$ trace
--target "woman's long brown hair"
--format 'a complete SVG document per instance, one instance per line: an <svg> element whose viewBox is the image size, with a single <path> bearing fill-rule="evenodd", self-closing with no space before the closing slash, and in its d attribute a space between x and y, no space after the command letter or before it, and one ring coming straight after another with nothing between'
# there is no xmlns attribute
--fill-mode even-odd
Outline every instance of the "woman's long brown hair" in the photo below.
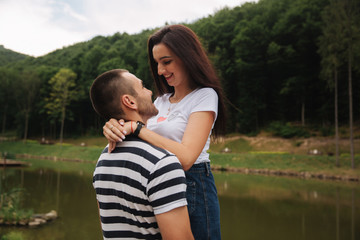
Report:
<svg viewBox="0 0 360 240"><path fill-rule="evenodd" d="M214 135L217 136L224 134L225 132L226 110L225 109L223 92L220 81L213 66L201 44L196 34L189 28L183 25L170 25L164 27L153 34L148 41L148 54L149 62L153 77L154 77L156 89L159 95L161 95L174 92L174 88L168 85L164 77L159 75L157 69L157 64L154 59L152 50L155 45L162 43L166 45L171 51L181 59L192 82L199 87L209 87L214 89L218 95L218 114L214 129Z"/></svg>

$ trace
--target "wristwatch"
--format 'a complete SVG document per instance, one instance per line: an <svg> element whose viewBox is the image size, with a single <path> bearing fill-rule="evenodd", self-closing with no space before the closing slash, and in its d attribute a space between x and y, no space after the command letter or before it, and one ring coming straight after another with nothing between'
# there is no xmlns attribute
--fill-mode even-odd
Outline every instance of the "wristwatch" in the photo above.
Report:
<svg viewBox="0 0 360 240"><path fill-rule="evenodd" d="M136 122L137 126L133 134L134 136L138 136L138 135L140 132L141 129L143 129L141 128L145 126L145 124L139 121Z"/></svg>

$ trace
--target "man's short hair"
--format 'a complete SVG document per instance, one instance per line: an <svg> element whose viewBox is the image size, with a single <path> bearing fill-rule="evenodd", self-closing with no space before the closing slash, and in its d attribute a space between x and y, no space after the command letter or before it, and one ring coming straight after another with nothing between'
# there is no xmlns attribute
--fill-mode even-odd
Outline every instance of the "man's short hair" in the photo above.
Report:
<svg viewBox="0 0 360 240"><path fill-rule="evenodd" d="M97 77L94 81L90 89L90 97L94 110L102 117L108 120L112 118L118 119L125 118L123 109L121 108L121 104L120 99L124 94L128 94L136 97L137 94L133 87L133 84L130 84L127 79L122 74L129 71L122 69L113 69L102 74Z"/></svg>

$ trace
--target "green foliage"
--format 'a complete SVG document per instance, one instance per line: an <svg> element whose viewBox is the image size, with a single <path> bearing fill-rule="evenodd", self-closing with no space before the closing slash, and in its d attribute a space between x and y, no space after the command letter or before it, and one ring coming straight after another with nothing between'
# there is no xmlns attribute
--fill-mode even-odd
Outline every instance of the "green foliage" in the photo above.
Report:
<svg viewBox="0 0 360 240"><path fill-rule="evenodd" d="M66 117L66 110L68 106L74 100L78 99L78 91L75 83L76 75L71 69L61 68L55 76L50 79L49 84L51 87L50 97L45 99L47 103L44 107L47 109L47 113L55 120L59 120L61 123L60 138L60 143L62 143L63 137L64 122Z"/></svg>
<svg viewBox="0 0 360 240"><path fill-rule="evenodd" d="M0 66L4 66L14 62L22 60L28 57L28 56L6 49L5 49L3 45L0 45Z"/></svg>
<svg viewBox="0 0 360 240"><path fill-rule="evenodd" d="M305 128L298 126L290 125L292 124L288 123L285 124L281 122L275 121L277 122L273 122L268 126L267 131L271 132L274 136L277 136L285 138L302 137L308 137L311 135L310 134Z"/></svg>
<svg viewBox="0 0 360 240"><path fill-rule="evenodd" d="M321 136L325 136L323 137L329 136L333 136L334 134L334 127L326 126L324 126L320 128L320 132Z"/></svg>
<svg viewBox="0 0 360 240"><path fill-rule="evenodd" d="M71 102L71 101L76 99L77 91L73 89L76 87L75 81L76 77L75 73L69 69L60 69L58 73L53 77L49 81L49 85L52 86L49 98L46 98L46 103L45 108L47 109L47 113L55 119L59 117L64 110Z"/></svg>
<svg viewBox="0 0 360 240"><path fill-rule="evenodd" d="M344 50L345 46L344 41L345 40L343 28L344 28L343 23L341 19L344 14L342 4L343 1L331 1L329 5L325 9L322 14L323 21L322 34L319 38L319 43L318 41L319 48L318 53L322 56L321 65L322 63L321 77L328 82L328 83L333 88L333 77L334 71L340 67L343 62L341 59L344 59Z"/></svg>
<svg viewBox="0 0 360 240"><path fill-rule="evenodd" d="M35 101L39 92L39 88L41 84L41 80L38 75L34 70L28 69L24 69L20 75L19 79L13 83L15 85L15 89L14 93L15 97L15 101L17 104L19 115L23 121L20 122L23 127L24 125L23 135L23 139L26 140L28 134L29 122L30 114L32 113L35 106Z"/></svg>
<svg viewBox="0 0 360 240"><path fill-rule="evenodd" d="M24 240L23 234L20 232L11 232L7 234L6 234L0 238L2 239L0 240Z"/></svg>
<svg viewBox="0 0 360 240"><path fill-rule="evenodd" d="M328 0L263 0L256 2L248 3L232 8L223 8L213 14L187 25L198 35L221 79L226 98L225 103L228 109L228 132L237 132L249 134L256 133L274 121L287 122L301 122L309 124L333 123L333 80L334 66L337 66L339 73L339 117L339 125L348 121L348 88L344 82L347 69L345 56L347 56L345 49L349 42L349 30L344 31L344 21L340 18L343 12L329 6L334 3L348 1ZM101 130L103 123L99 120L90 103L88 93L93 80L100 74L114 68L125 68L142 79L146 87L155 90L147 59L147 38L157 29L147 29L138 34L116 33L110 37L97 36L90 40L72 45L37 58L18 56L14 57L7 56L11 51L0 47L0 66L7 66L0 69L0 111L2 132L15 129L20 133L26 132L24 124L24 111L19 111L18 102L24 100L25 96L17 100L15 96L16 84L22 82L21 78L28 69L33 69L41 83L33 103L29 117L29 134L35 136L43 135L55 138L62 121L59 96L55 98L53 84L49 82L60 69L70 69L76 76L73 81L78 96L66 108L66 118L73 120L64 127L64 133L76 135L88 134L95 129ZM355 16L352 20L353 46L354 59L353 84L354 120L360 118L360 92L355 89L360 89L359 54L360 45L358 37L359 20L359 3L354 4ZM28 77L29 82L37 79Z"/></svg>
<svg viewBox="0 0 360 240"><path fill-rule="evenodd" d="M1 159L5 159L3 158L10 159L15 159L15 157L16 159L15 154L7 152L8 151L0 151L0 155Z"/></svg>
<svg viewBox="0 0 360 240"><path fill-rule="evenodd" d="M18 223L22 220L28 221L31 217L33 213L33 210L25 210L21 208L21 201L23 200L24 190L19 188L14 188L7 192L2 192L0 195L0 220L4 222Z"/></svg>

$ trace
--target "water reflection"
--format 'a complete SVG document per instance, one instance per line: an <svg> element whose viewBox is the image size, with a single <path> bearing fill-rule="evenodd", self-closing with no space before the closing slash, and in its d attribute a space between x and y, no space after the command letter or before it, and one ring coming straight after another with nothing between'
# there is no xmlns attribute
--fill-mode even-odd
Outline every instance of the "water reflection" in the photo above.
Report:
<svg viewBox="0 0 360 240"><path fill-rule="evenodd" d="M216 178L221 208L221 218L223 239L330 239L360 239L360 217L359 212L360 208L359 183L333 182L264 176L229 174L217 174Z"/></svg>
<svg viewBox="0 0 360 240"><path fill-rule="evenodd" d="M273 240L304 239L308 240L317 239L339 239L350 240L360 239L360 192L358 183L332 182L268 176L214 173L220 199L222 235L224 240L245 239L262 239ZM38 169L6 169L6 171L0 170L0 190L5 191L13 187L24 187L28 194L24 204L24 208L31 208L38 213L48 212L53 209L57 211L60 218L47 225L34 229L24 228L17 229L2 226L0 230L0 236L10 231L19 230L24 234L26 240L65 239L102 239L94 191L91 184L92 175L91 171L63 172L58 170Z"/></svg>
<svg viewBox="0 0 360 240"><path fill-rule="evenodd" d="M54 209L58 212L59 218L49 224L36 228L22 228L16 229L13 227L1 227L0 236L10 231L19 230L22 232L26 240L73 239L92 239L97 240L102 238L94 191L91 185L91 174L73 173L66 173L58 171L39 169L41 170L13 169L6 169L6 172L2 171L1 189L5 191L14 187L21 187L26 189L27 194L24 203L24 208L32 208L37 213L44 213Z"/></svg>

